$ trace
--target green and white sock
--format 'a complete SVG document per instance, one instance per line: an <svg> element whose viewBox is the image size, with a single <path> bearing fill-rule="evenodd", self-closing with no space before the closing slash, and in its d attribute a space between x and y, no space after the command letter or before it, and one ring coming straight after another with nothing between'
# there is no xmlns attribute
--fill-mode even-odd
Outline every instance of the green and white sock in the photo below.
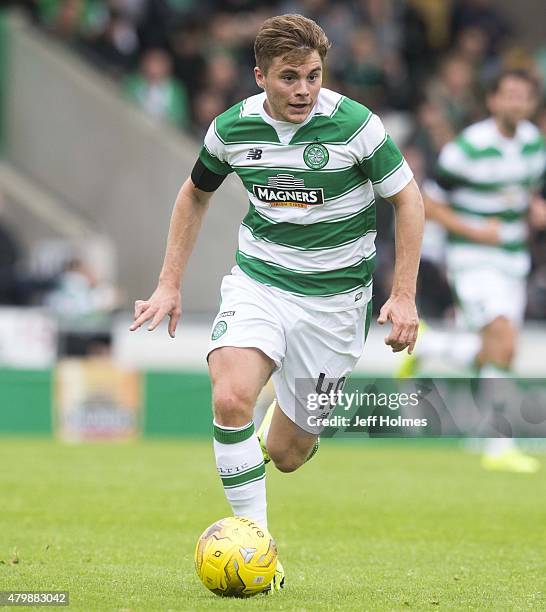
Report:
<svg viewBox="0 0 546 612"><path fill-rule="evenodd" d="M217 468L224 487L225 493L234 515L246 517L267 528L267 515L265 469L262 453L258 439L255 433L254 423L252 421L240 429L221 426L214 422L214 449Z"/></svg>

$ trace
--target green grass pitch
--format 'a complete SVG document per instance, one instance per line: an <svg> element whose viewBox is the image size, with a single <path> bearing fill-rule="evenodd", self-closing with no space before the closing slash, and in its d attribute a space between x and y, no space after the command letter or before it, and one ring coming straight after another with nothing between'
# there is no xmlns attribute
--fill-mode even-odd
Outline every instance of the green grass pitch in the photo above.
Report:
<svg viewBox="0 0 546 612"><path fill-rule="evenodd" d="M480 469L478 458L450 445L408 442L364 441L342 444L327 440L314 460L294 474L281 474L268 465L269 527L276 539L287 574L287 588L279 595L243 600L224 600L209 593L199 582L192 563L196 539L208 524L230 513L214 468L211 442L194 440L149 441L132 444L69 446L46 440L1 438L0 447L0 590L69 590L72 610L351 610L534 610L546 608L546 469L535 475L488 474Z"/></svg>

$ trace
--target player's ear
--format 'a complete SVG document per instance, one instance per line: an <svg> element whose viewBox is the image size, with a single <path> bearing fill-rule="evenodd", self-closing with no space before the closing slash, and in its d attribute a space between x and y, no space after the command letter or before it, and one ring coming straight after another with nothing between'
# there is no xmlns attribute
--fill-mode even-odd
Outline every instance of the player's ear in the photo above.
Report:
<svg viewBox="0 0 546 612"><path fill-rule="evenodd" d="M263 73L259 67L255 65L254 70L255 79L257 84L261 89L265 89L265 77Z"/></svg>

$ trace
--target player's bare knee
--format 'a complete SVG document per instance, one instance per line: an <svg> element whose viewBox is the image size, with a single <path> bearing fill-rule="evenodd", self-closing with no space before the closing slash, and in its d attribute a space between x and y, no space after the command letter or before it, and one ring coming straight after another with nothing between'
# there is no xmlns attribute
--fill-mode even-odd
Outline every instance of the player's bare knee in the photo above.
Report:
<svg viewBox="0 0 546 612"><path fill-rule="evenodd" d="M268 440L267 449L269 455L275 466L279 471L287 473L297 470L305 461L308 456L309 452L307 449L298 447L297 445L275 444L274 441Z"/></svg>
<svg viewBox="0 0 546 612"><path fill-rule="evenodd" d="M294 455L272 456L270 453L270 456L276 468L280 471L284 473L290 473L295 471L305 462L301 458Z"/></svg>
<svg viewBox="0 0 546 612"><path fill-rule="evenodd" d="M215 420L221 425L236 427L244 425L249 422L252 416L254 401L244 389L238 389L231 386L224 386L226 387L215 388L213 392L213 401Z"/></svg>
<svg viewBox="0 0 546 612"><path fill-rule="evenodd" d="M515 352L515 344L511 338L505 338L501 344L499 348L499 365L505 368L509 368L513 360Z"/></svg>
<svg viewBox="0 0 546 612"><path fill-rule="evenodd" d="M504 316L499 316L489 324L485 338L485 346L486 360L492 362L501 367L508 368L511 366L515 353L517 336L517 332L512 322Z"/></svg>
<svg viewBox="0 0 546 612"><path fill-rule="evenodd" d="M503 315L499 315L487 326L489 332L496 337L508 335L513 335L515 331L514 325L508 318Z"/></svg>
<svg viewBox="0 0 546 612"><path fill-rule="evenodd" d="M483 330L483 348L487 351L485 352L497 351L507 343L507 341L514 337L513 327L510 321L504 316L498 316L489 323Z"/></svg>

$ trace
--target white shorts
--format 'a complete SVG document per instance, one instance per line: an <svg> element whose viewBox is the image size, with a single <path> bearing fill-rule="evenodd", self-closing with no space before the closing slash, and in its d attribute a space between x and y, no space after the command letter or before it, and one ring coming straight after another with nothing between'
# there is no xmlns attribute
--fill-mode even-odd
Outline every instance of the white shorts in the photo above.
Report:
<svg viewBox="0 0 546 612"><path fill-rule="evenodd" d="M458 304L458 320L463 326L476 331L481 329L500 316L504 316L516 326L520 327L524 317L526 302L526 278L507 275L493 268L478 268L473 270L458 271L450 275Z"/></svg>
<svg viewBox="0 0 546 612"><path fill-rule="evenodd" d="M309 414L313 415L301 397L301 389L314 391L319 383L323 391L330 384L341 390L344 380L351 372L362 353L371 317L371 301L357 308L339 312L324 312L306 309L305 298L293 297L259 283L242 274L237 276L228 275L223 278L221 289L222 300L220 310L214 321L207 356L215 349L226 346L258 348L273 360L276 366L272 378L277 400L282 411L294 422L306 431L318 434L321 428L309 423ZM296 395L296 380L298 380L298 399Z"/></svg>

